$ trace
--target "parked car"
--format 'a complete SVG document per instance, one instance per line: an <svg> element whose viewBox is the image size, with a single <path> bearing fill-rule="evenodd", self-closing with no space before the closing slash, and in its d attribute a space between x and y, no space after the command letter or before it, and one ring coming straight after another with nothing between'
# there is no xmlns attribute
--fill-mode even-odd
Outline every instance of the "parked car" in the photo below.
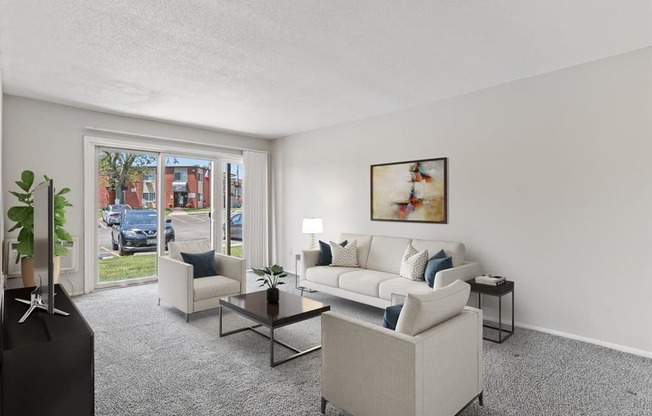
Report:
<svg viewBox="0 0 652 416"><path fill-rule="evenodd" d="M135 252L156 251L157 241L157 214L156 210L148 209L143 210L128 210L123 213L121 217L121 221L113 226L112 231L112 249L118 251L120 255L132 254ZM166 249L169 242L175 240L175 231L171 224L171 219L167 218L165 226L165 239Z"/></svg>
<svg viewBox="0 0 652 416"><path fill-rule="evenodd" d="M242 222L243 224L242 211L235 213L231 215L231 240L242 240ZM222 224L223 233L224 239L226 234L225 226L226 225Z"/></svg>
<svg viewBox="0 0 652 416"><path fill-rule="evenodd" d="M108 225L112 225L120 222L120 219L124 211L128 210L132 210L132 207L126 204L116 204L112 205L107 205L102 211L102 218L104 222Z"/></svg>

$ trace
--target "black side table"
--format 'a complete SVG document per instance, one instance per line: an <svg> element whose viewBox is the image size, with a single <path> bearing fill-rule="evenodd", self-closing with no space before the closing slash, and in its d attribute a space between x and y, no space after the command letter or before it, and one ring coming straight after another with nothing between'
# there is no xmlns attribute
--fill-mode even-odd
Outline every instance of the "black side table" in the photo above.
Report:
<svg viewBox="0 0 652 416"><path fill-rule="evenodd" d="M481 295L486 295L498 297L499 302L498 309L498 326L483 324L484 327L496 330L498 331L498 340L492 339L484 336L483 339L497 343L501 343L510 337L514 332L514 281L505 281L505 283L498 285L493 285L483 284L475 282L475 278L466 282L471 285L471 292L478 294L478 308L482 310ZM503 328L502 321L502 296L511 293L512 303L511 331ZM503 333L507 333L505 337L503 337Z"/></svg>

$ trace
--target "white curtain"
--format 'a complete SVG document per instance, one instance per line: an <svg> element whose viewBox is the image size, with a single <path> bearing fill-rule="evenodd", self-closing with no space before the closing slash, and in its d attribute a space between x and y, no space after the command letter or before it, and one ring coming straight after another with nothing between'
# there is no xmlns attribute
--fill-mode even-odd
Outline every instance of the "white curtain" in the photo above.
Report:
<svg viewBox="0 0 652 416"><path fill-rule="evenodd" d="M268 243L269 239L268 220L269 216L268 211L268 154L254 151L243 151L243 158L244 171L243 180L243 256L247 263L247 268L256 268L268 266Z"/></svg>

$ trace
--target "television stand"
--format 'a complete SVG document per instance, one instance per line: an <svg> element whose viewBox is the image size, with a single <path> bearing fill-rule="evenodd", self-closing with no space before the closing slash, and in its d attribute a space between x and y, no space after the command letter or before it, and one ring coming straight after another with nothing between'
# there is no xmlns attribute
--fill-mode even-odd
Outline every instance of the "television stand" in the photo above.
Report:
<svg viewBox="0 0 652 416"><path fill-rule="evenodd" d="M12 299L30 299L33 288L5 289L2 304L2 321L0 385L0 416L93 416L95 407L94 390L94 333L66 292L64 288L56 283L55 288L57 294L56 305L70 314L66 318L46 313L38 307L23 324L17 323L26 310L23 303L16 302Z"/></svg>
<svg viewBox="0 0 652 416"><path fill-rule="evenodd" d="M42 296L38 292L40 288L37 288L31 293L29 301L24 299L15 298L16 301L29 305L28 309L18 322L19 323L24 323L31 313L38 309L41 309L47 311L49 307L43 303ZM60 310L54 307L54 314L65 316L69 316L69 313Z"/></svg>

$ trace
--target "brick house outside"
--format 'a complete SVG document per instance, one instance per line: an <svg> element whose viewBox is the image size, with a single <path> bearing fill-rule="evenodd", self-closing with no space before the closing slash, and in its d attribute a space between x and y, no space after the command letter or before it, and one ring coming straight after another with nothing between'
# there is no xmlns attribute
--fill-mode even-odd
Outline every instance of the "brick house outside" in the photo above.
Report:
<svg viewBox="0 0 652 416"><path fill-rule="evenodd" d="M186 208L205 208L210 207L211 196L210 171L205 168L197 166L166 166L165 171L165 208L181 207ZM153 167L149 172L144 174L141 179L136 179L133 183L128 182L124 191L124 201L119 201L129 205L134 208L156 208L156 171ZM98 175L98 191L99 207L102 208L115 202L112 197L111 192L107 189L108 179L106 175ZM240 207L242 203L242 180L239 173L231 178L232 207Z"/></svg>
<svg viewBox="0 0 652 416"><path fill-rule="evenodd" d="M210 175L208 169L196 166L167 166L165 170L165 204L167 208L179 207L190 208L205 208L210 207ZM156 208L156 171L153 167L149 172L132 182L128 182L124 190L124 200L119 203L125 203L135 208L139 207ZM107 189L108 179L106 175L98 175L98 191L99 207L102 208L113 203L111 192Z"/></svg>

